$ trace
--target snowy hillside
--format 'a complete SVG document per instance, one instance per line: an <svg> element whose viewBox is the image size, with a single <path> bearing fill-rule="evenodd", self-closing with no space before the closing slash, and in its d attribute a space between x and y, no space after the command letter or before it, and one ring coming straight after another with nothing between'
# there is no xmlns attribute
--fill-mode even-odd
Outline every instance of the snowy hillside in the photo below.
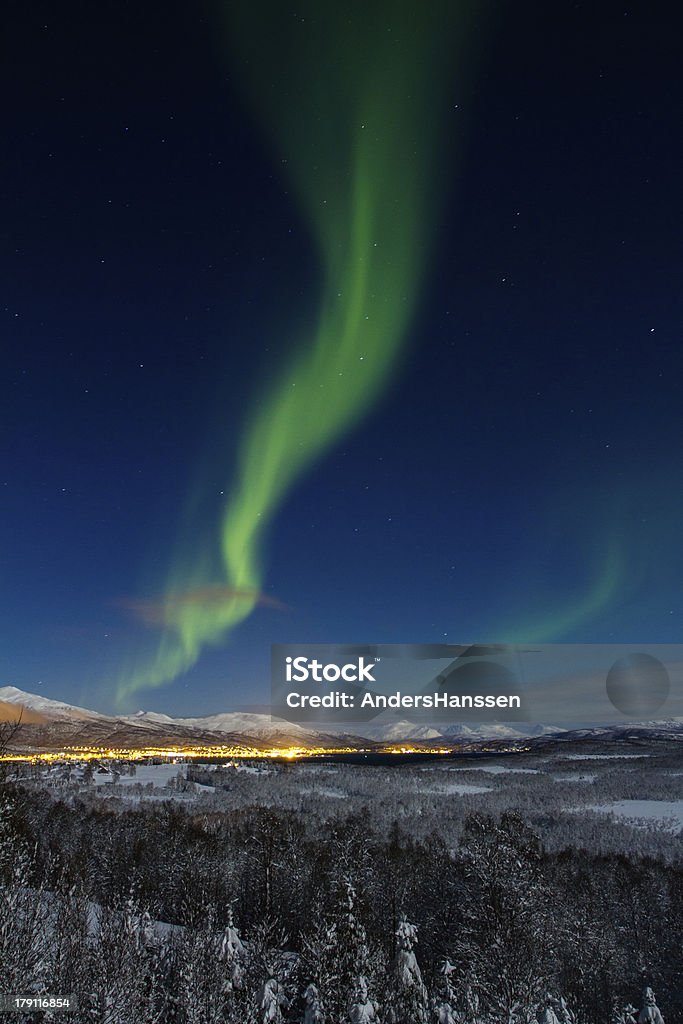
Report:
<svg viewBox="0 0 683 1024"><path fill-rule="evenodd" d="M23 707L39 712L50 718L81 719L100 719L104 717L98 713L87 709L51 699L38 695L25 692L13 686L0 687L0 701L6 703Z"/></svg>
<svg viewBox="0 0 683 1024"><path fill-rule="evenodd" d="M183 718L175 719L175 723L198 729L230 733L245 733L253 736L266 737L285 731L291 734L307 735L312 730L306 730L302 726L264 714L235 712L219 714L201 718Z"/></svg>
<svg viewBox="0 0 683 1024"><path fill-rule="evenodd" d="M398 722L384 725L368 726L362 726L361 730L364 737L379 742L397 742L409 740L427 741L434 739L442 739L442 733L436 729L426 725L416 725L408 721L403 720Z"/></svg>
<svg viewBox="0 0 683 1024"><path fill-rule="evenodd" d="M668 740L683 739L683 723L677 719L632 723L568 730L552 725L525 723L456 724L444 725L416 724L406 720L381 719L359 726L357 735L349 735L327 724L320 730L309 728L264 714L245 712L229 712L200 717L174 718L164 713L143 711L130 715L106 715L6 685L0 688L0 721L12 721L22 715L22 744L51 749L62 743L132 747L152 743L238 743L258 747L334 747L341 745L358 748L371 744L464 745L490 741L543 744L547 738L551 743L603 739L636 740L643 736Z"/></svg>

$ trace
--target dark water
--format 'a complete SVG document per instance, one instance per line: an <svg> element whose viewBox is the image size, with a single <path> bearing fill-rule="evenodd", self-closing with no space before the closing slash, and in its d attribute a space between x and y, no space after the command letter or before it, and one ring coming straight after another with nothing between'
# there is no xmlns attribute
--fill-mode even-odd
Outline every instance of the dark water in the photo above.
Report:
<svg viewBox="0 0 683 1024"><path fill-rule="evenodd" d="M520 756L516 752L506 751L474 751L472 752L455 752L447 754L427 753L420 752L400 754L375 753L371 752L365 753L360 752L325 754L297 758L295 763L329 763L383 766L413 765L437 761L443 762L479 760L485 759ZM283 759L283 763L293 763Z"/></svg>
<svg viewBox="0 0 683 1024"><path fill-rule="evenodd" d="M319 754L292 759L282 757L245 759L242 763L275 764L291 767L301 764L322 764L320 763L392 767L406 765L416 765L425 763L482 760L518 756L522 752L508 751L477 751L455 752L444 754L415 752L402 754L391 754L379 752L362 752ZM191 762L198 765L203 764L224 765L230 763L235 759L217 756L195 759Z"/></svg>

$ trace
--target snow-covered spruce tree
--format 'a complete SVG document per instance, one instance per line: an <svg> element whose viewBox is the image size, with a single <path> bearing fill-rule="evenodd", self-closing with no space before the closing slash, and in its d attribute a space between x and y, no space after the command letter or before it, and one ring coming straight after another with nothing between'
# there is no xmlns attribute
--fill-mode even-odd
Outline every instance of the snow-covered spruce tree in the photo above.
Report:
<svg viewBox="0 0 683 1024"><path fill-rule="evenodd" d="M232 907L228 907L228 921L220 942L219 958L224 976L223 988L225 992L239 992L244 988L245 976L245 965L247 954L244 944L234 923Z"/></svg>
<svg viewBox="0 0 683 1024"><path fill-rule="evenodd" d="M434 1004L432 1018L436 1024L458 1024L459 1019L454 1014L455 1012L449 1003L443 1001L439 1001Z"/></svg>
<svg viewBox="0 0 683 1024"><path fill-rule="evenodd" d="M415 950L418 929L402 914L395 933L396 941L396 951L391 990L389 994L388 1005L386 1013L388 1024L428 1024L428 995L416 957Z"/></svg>
<svg viewBox="0 0 683 1024"><path fill-rule="evenodd" d="M436 988L436 994L431 1002L432 1018L437 1024L457 1024L457 1019L454 1008L456 1000L456 993L453 987L455 976L455 967L447 958L442 964L439 971L439 977Z"/></svg>
<svg viewBox="0 0 683 1024"><path fill-rule="evenodd" d="M612 1020L612 1024L637 1024L638 1009L629 1003L614 1012Z"/></svg>
<svg viewBox="0 0 683 1024"><path fill-rule="evenodd" d="M363 977L365 984L371 987L384 972L380 950L369 943L365 929L359 919L356 890L349 877L344 877L333 887L331 898L336 898L336 904L330 908L325 918L316 922L304 943L301 970L316 986L325 1009L327 1024L347 1024L350 999L354 999L359 977Z"/></svg>
<svg viewBox="0 0 683 1024"><path fill-rule="evenodd" d="M239 1024L260 1024L264 1021L279 1021L283 1019L283 1011L292 1005L298 986L298 956L288 949L288 935L274 918L265 918L249 933L248 942L244 943L248 956L240 962L243 969L239 998L246 1008L245 1014ZM267 1013L275 1015L268 1018Z"/></svg>
<svg viewBox="0 0 683 1024"><path fill-rule="evenodd" d="M657 1005L654 993L651 987L645 987L643 994L643 1004L640 1012L638 1016L638 1024L664 1024L664 1019Z"/></svg>
<svg viewBox="0 0 683 1024"><path fill-rule="evenodd" d="M564 998L555 996L547 992L542 1001L540 1002L536 1012L536 1019L539 1024L576 1024L576 1020L575 1016L569 1008Z"/></svg>
<svg viewBox="0 0 683 1024"><path fill-rule="evenodd" d="M315 985L311 983L306 988L304 994L304 1009L303 1024L325 1024L325 1017L321 1001L319 992Z"/></svg>
<svg viewBox="0 0 683 1024"><path fill-rule="evenodd" d="M573 1011L569 1007L563 996L560 996L555 1002L555 1012L561 1024L576 1024L576 1017Z"/></svg>
<svg viewBox="0 0 683 1024"><path fill-rule="evenodd" d="M282 984L275 977L271 976L265 980L258 992L256 998L258 1024L280 1024L283 1020L283 1010L289 1006L289 1001L284 992Z"/></svg>
<svg viewBox="0 0 683 1024"><path fill-rule="evenodd" d="M559 1020L555 1012L555 1001L550 994L547 994L539 1005L536 1014L536 1021L540 1024L560 1024Z"/></svg>
<svg viewBox="0 0 683 1024"><path fill-rule="evenodd" d="M174 935L171 953L171 968L168 984L173 993L174 1019L189 1024L224 1024L229 1021L242 1024L249 1019L248 1005L250 1001L243 982L248 968L248 953L229 912L228 926L224 929L216 927L214 917L209 912L199 927L186 927Z"/></svg>
<svg viewBox="0 0 683 1024"><path fill-rule="evenodd" d="M370 997L367 979L362 975L356 978L348 1018L350 1024L377 1024L380 1020L378 1015L379 1007L377 1002Z"/></svg>

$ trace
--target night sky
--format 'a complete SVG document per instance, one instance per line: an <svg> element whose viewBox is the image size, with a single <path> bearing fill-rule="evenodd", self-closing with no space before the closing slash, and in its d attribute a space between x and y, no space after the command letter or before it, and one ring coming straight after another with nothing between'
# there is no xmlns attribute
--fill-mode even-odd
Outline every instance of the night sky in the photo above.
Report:
<svg viewBox="0 0 683 1024"><path fill-rule="evenodd" d="M424 123L438 148L429 176L431 242L410 258L423 260L403 353L367 410L301 473L278 502L263 544L262 583L251 614L166 687L129 694L124 706L194 715L267 702L271 642L683 641L681 503L681 326L681 43L668 4L530 2L478 4ZM246 424L315 326L321 290L320 258L300 199L256 110L220 4L79 2L6 4L2 43L1 260L2 371L0 501L0 683L112 712L120 679L156 645L161 627L138 613L162 598L177 545L210 547L233 483ZM258 72L265 95L282 87L269 56L279 39L270 4L260 6L265 44Z"/></svg>

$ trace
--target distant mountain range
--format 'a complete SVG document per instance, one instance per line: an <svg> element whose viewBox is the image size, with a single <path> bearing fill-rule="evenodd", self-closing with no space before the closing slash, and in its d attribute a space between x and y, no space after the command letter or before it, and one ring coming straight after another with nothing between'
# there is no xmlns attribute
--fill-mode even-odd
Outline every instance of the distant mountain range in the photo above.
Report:
<svg viewBox="0 0 683 1024"><path fill-rule="evenodd" d="M309 729L266 714L236 712L193 718L174 718L165 714L143 711L123 716L110 716L7 686L0 688L0 721L12 722L21 716L21 727L14 741L16 749L51 750L63 746L91 746L134 748L157 746L204 745L242 746L260 749L298 747L335 748L342 746L355 748L407 744L418 748L439 745L468 746L486 743L542 745L547 739L562 742L596 739L637 739L641 737L683 741L683 722L677 719L568 730L552 725L490 724L475 726L455 724L442 728L399 721L362 725L362 735Z"/></svg>
<svg viewBox="0 0 683 1024"><path fill-rule="evenodd" d="M110 716L10 687L0 687L0 721L15 721L21 714L21 727L16 738L16 747L32 749L53 749L59 746L101 746L121 748L190 745L213 745L286 748L296 746L339 746L339 737L306 730L297 725L265 715L240 713L216 715L203 718L175 719L167 715L141 711L132 715Z"/></svg>

